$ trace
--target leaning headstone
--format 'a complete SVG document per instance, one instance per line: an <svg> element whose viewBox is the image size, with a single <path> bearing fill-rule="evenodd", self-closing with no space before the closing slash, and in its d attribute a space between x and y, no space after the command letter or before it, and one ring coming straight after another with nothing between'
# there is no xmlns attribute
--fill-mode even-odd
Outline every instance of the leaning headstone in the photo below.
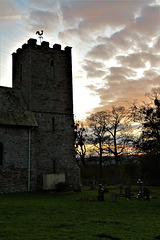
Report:
<svg viewBox="0 0 160 240"><path fill-rule="evenodd" d="M112 202L116 202L117 200L117 196L115 192L111 192L111 200Z"/></svg>
<svg viewBox="0 0 160 240"><path fill-rule="evenodd" d="M126 187L125 190L125 199L130 200L131 200L131 193L130 188Z"/></svg>
<svg viewBox="0 0 160 240"><path fill-rule="evenodd" d="M104 190L101 183L100 185L99 183L98 196L98 201L104 201Z"/></svg>

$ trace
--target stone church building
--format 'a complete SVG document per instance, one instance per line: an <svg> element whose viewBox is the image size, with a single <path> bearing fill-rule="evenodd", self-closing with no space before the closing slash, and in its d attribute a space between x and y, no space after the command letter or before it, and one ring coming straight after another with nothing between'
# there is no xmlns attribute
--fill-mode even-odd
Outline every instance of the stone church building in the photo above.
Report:
<svg viewBox="0 0 160 240"><path fill-rule="evenodd" d="M56 44L50 49L49 43L44 41L40 45L36 45L37 39L29 39L28 42L12 54L13 60L13 71L12 88L0 87L0 192L9 192L32 191L40 190L44 189L44 180L50 182L48 189L52 188L52 181L58 177L60 181L65 181L74 187L79 184L80 176L79 168L75 165L74 138L73 104L72 91L72 65L71 48L66 46L64 50L61 50L61 45Z"/></svg>

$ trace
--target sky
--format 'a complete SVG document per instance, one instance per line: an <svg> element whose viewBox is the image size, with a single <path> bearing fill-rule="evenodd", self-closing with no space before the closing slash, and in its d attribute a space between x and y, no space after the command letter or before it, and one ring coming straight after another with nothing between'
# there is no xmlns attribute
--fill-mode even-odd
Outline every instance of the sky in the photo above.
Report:
<svg viewBox="0 0 160 240"><path fill-rule="evenodd" d="M43 29L44 33L43 40L49 42L51 47L56 43L61 44L63 49L67 46L72 46L73 95L74 103L74 114L76 120L85 118L93 112L102 110L119 105L125 106L127 101L132 101L135 99L142 99L146 93L151 91L152 88L159 86L160 82L160 0L44 0L0 0L0 85L11 87L12 83L12 59L11 54L24 44L30 38L36 38L39 45L39 40L36 31Z"/></svg>

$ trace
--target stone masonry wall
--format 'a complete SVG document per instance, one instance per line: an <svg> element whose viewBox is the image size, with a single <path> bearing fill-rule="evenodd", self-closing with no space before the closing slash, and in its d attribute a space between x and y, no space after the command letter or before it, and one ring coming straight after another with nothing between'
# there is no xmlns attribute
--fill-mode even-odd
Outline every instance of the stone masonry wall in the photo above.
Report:
<svg viewBox="0 0 160 240"><path fill-rule="evenodd" d="M3 155L2 159L3 163L0 167L0 192L16 192L27 191L28 175L28 131L24 129L10 128L4 127L0 127L0 142L2 142L3 146Z"/></svg>
<svg viewBox="0 0 160 240"><path fill-rule="evenodd" d="M48 114L36 113L36 117L39 127L32 131L31 136L31 144L32 148L31 149L32 159L36 159L36 165L32 165L32 175L33 177L37 174L39 189L41 189L42 185L43 174L60 173L65 173L67 182L73 182L73 177L74 173L73 169L75 168L74 148L73 127L73 121L69 121L70 117L68 116L48 113ZM65 127L67 130L66 132Z"/></svg>

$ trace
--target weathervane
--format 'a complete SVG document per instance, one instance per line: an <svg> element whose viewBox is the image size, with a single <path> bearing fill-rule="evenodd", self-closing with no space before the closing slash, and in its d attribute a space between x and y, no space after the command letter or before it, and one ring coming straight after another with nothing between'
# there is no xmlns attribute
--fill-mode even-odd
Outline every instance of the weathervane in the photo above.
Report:
<svg viewBox="0 0 160 240"><path fill-rule="evenodd" d="M42 38L43 32L43 31L42 29L40 34L40 31L36 31L36 34L38 34L40 41L40 45L41 43L41 41L43 37Z"/></svg>

